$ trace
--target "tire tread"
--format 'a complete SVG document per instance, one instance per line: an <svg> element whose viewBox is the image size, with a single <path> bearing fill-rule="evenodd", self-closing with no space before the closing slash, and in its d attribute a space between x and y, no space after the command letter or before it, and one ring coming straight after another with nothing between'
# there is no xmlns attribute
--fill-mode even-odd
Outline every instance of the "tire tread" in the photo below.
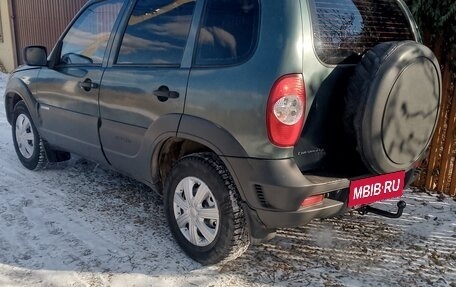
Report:
<svg viewBox="0 0 456 287"><path fill-rule="evenodd" d="M194 259L205 265L216 264L223 264L233 260L239 257L247 250L250 245L250 235L244 211L241 206L241 198L233 180L229 172L221 160L213 153L204 152L189 155L181 158L173 167L184 165L188 162L193 162L197 161L200 165L206 166L208 170L217 173L228 192L223 193L223 198L218 203L221 214L231 214L232 218L228 224L232 225L230 234L227 234L229 241L219 245L215 245L212 250L207 251L203 256L194 256L185 250ZM168 178L165 183L164 191L170 192L171 180ZM171 225L172 216L171 211L167 210L167 215L168 221ZM165 208L167 208L167 197L169 200L169 195L165 193Z"/></svg>
<svg viewBox="0 0 456 287"><path fill-rule="evenodd" d="M44 141L35 126L26 105L24 101L19 101L15 106L13 112L13 117L17 118L18 115L22 113L28 117L37 140L38 147L37 151L37 155L32 156L35 158L30 161L25 160L17 149L17 144L15 138L15 125L12 126L12 133L13 139L15 146L16 152L22 164L27 168L34 171L38 171L46 168L49 162L45 145ZM16 121L14 119L13 123Z"/></svg>

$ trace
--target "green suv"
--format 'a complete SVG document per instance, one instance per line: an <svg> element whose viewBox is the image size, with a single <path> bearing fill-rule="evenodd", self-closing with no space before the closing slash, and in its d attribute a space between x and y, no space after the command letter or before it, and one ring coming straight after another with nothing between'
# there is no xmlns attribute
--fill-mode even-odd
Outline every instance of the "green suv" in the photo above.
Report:
<svg viewBox="0 0 456 287"><path fill-rule="evenodd" d="M71 152L100 163L143 182L163 196L165 213L172 233L183 250L192 258L204 264L212 264L233 259L242 254L250 244L271 238L277 228L301 226L313 219L335 216L350 208L366 210L369 204L386 198L399 197L425 154L436 124L441 94L441 79L438 62L432 52L420 43L420 36L407 8L400 0L93 0L84 6L63 34L49 55L43 46L29 46L24 51L25 64L11 74L5 93L5 107L17 155L26 169L37 170L46 167L47 163L68 160Z"/></svg>

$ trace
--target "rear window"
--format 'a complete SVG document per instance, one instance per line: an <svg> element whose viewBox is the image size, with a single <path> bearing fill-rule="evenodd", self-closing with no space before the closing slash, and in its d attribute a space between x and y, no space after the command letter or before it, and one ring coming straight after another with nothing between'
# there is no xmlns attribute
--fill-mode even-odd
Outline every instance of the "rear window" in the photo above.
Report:
<svg viewBox="0 0 456 287"><path fill-rule="evenodd" d="M393 0L315 0L313 3L313 16L314 42L317 55L322 62L333 65L343 63L354 63L358 60L358 55L382 42L408 40L413 40L415 39L407 18L397 1Z"/></svg>

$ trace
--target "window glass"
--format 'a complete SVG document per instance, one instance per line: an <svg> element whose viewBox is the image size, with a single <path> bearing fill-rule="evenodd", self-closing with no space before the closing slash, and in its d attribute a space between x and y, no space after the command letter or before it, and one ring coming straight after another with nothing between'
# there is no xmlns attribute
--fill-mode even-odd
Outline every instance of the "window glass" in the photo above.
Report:
<svg viewBox="0 0 456 287"><path fill-rule="evenodd" d="M321 61L328 64L351 63L358 61L356 56L382 42L406 40L414 40L414 36L406 17L396 0L314 0L315 8L313 20L315 46L317 54Z"/></svg>
<svg viewBox="0 0 456 287"><path fill-rule="evenodd" d="M259 20L259 7L258 0L208 0L206 6L201 25L198 38L196 64L199 65L206 65L235 64L244 61L250 56L254 49L257 41Z"/></svg>
<svg viewBox="0 0 456 287"><path fill-rule="evenodd" d="M145 0L139 0L136 5L132 14L129 20L119 52L117 60L117 64L180 65L185 47L192 19L193 12L195 4L195 0L159 0L155 1Z"/></svg>
<svg viewBox="0 0 456 287"><path fill-rule="evenodd" d="M109 37L124 1L120 0L108 0L93 5L87 8L74 23L66 35L63 40L61 52L61 64L101 64Z"/></svg>

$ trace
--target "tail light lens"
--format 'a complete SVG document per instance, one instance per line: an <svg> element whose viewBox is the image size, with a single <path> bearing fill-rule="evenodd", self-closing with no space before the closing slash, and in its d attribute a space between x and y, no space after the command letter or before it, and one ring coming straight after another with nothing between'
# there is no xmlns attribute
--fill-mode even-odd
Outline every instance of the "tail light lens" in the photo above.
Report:
<svg viewBox="0 0 456 287"><path fill-rule="evenodd" d="M301 203L301 207L305 207L303 208L314 205L321 203L324 199L324 196L322 195L316 195L307 198Z"/></svg>
<svg viewBox="0 0 456 287"><path fill-rule="evenodd" d="M267 128L270 141L275 145L281 147L291 147L295 145L301 133L304 122L304 116L306 105L305 98L306 98L303 78L301 74L292 74L281 77L276 81L271 90L268 101L267 110Z"/></svg>

